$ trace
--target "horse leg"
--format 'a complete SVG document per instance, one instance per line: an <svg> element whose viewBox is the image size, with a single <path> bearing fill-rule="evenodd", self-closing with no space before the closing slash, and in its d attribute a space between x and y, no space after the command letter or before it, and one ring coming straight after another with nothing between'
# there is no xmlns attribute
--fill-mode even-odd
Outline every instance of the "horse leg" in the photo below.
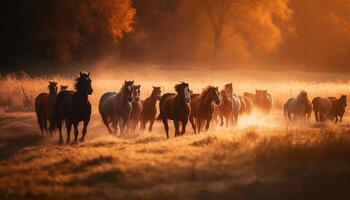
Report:
<svg viewBox="0 0 350 200"><path fill-rule="evenodd" d="M69 144L70 142L70 135L72 123L70 121L66 120L65 125L66 123L67 136L66 140L66 144Z"/></svg>
<svg viewBox="0 0 350 200"><path fill-rule="evenodd" d="M78 130L78 126L79 122L75 122L73 123L74 131L74 138L75 136L74 140L74 144L77 144L78 142L78 132L79 134Z"/></svg>
<svg viewBox="0 0 350 200"><path fill-rule="evenodd" d="M194 122L194 120L192 115L190 115L189 118L191 124L194 131L195 134L196 132L196 126Z"/></svg>
<svg viewBox="0 0 350 200"><path fill-rule="evenodd" d="M174 122L175 132L175 137L178 136L179 136L179 121L177 120L172 121Z"/></svg>
<svg viewBox="0 0 350 200"><path fill-rule="evenodd" d="M335 123L338 123L338 116L335 116Z"/></svg>
<svg viewBox="0 0 350 200"><path fill-rule="evenodd" d="M87 132L87 128L90 120L89 118L85 120L84 119L83 125L82 136L80 140L80 142L83 142L85 138Z"/></svg>
<svg viewBox="0 0 350 200"><path fill-rule="evenodd" d="M150 122L149 128L149 132L152 132L152 130L155 119L151 119Z"/></svg>
<svg viewBox="0 0 350 200"><path fill-rule="evenodd" d="M45 116L43 119L43 132L44 130L45 134L48 134L48 126L47 122L48 120Z"/></svg>
<svg viewBox="0 0 350 200"><path fill-rule="evenodd" d="M59 134L59 139L58 143L61 144L63 144L62 127L62 121L58 121L57 124L57 126Z"/></svg>
<svg viewBox="0 0 350 200"><path fill-rule="evenodd" d="M226 128L228 128L229 120L230 116L225 116L226 124Z"/></svg>
<svg viewBox="0 0 350 200"><path fill-rule="evenodd" d="M168 133L169 129L168 122L166 118L162 118L163 124L165 129L167 140L169 138L169 134Z"/></svg>
<svg viewBox="0 0 350 200"><path fill-rule="evenodd" d="M44 135L44 128L43 121L43 117L38 114L37 118L38 120L39 127L42 135Z"/></svg>
<svg viewBox="0 0 350 200"><path fill-rule="evenodd" d="M340 115L340 119L339 123L343 122L342 121L343 115L344 114Z"/></svg>
<svg viewBox="0 0 350 200"><path fill-rule="evenodd" d="M198 134L200 133L202 124L200 123L202 122L201 119L198 118L196 119L197 125L198 132L197 130Z"/></svg>
<svg viewBox="0 0 350 200"><path fill-rule="evenodd" d="M109 125L108 118L106 117L102 117L103 122L107 128L110 134L112 133L112 131Z"/></svg>
<svg viewBox="0 0 350 200"><path fill-rule="evenodd" d="M210 126L211 120L213 118L209 117L206 122L206 130L207 132Z"/></svg>
<svg viewBox="0 0 350 200"><path fill-rule="evenodd" d="M141 122L141 130L144 131L146 127L147 121L146 119L142 119Z"/></svg>
<svg viewBox="0 0 350 200"><path fill-rule="evenodd" d="M188 119L187 118L182 121L182 126L181 135L184 135L186 131L186 126L188 122Z"/></svg>
<svg viewBox="0 0 350 200"><path fill-rule="evenodd" d="M224 124L223 119L224 117L221 113L220 116L220 126L222 127Z"/></svg>
<svg viewBox="0 0 350 200"><path fill-rule="evenodd" d="M319 113L315 110L314 109L314 113L316 121L317 123L319 121L318 114Z"/></svg>

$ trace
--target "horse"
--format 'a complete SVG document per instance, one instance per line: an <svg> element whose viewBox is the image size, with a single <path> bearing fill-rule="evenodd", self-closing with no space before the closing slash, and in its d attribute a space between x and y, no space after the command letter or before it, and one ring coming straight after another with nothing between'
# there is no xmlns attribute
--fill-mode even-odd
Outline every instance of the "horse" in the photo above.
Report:
<svg viewBox="0 0 350 200"><path fill-rule="evenodd" d="M233 121L233 102L232 98L228 95L228 92L224 89L222 90L221 90L219 95L220 95L221 102L218 107L219 116L220 120L220 126L222 126L224 125L223 118L225 118L226 122L226 127L228 127L228 122L229 120Z"/></svg>
<svg viewBox="0 0 350 200"><path fill-rule="evenodd" d="M80 76L75 79L75 87L76 91L72 91L68 90L59 92L55 98L54 111L52 117L52 122L50 128L51 133L55 128L58 128L59 134L59 144L63 144L62 131L62 121L64 121L66 125L67 133L66 143L69 144L70 142L70 131L73 124L74 130L74 137L75 135L74 143L78 143L78 126L81 121L83 121L83 125L82 136L79 142L83 142L87 132L87 128L90 120L91 112L91 105L87 97L92 94L93 90L91 84L90 73L80 72Z"/></svg>
<svg viewBox="0 0 350 200"><path fill-rule="evenodd" d="M304 119L305 121L305 115L306 107L308 103L308 95L306 91L301 91L297 96L296 98L291 98L287 100L287 101L283 106L284 111L284 115L290 120L292 120L292 113L294 119Z"/></svg>
<svg viewBox="0 0 350 200"><path fill-rule="evenodd" d="M189 84L184 82L175 85L175 89L176 93L167 93L163 95L160 100L159 106L160 114L160 119L162 119L167 138L170 138L168 133L169 129L168 124L168 119L173 120L175 129L175 137L185 134L186 130L186 126L188 121L188 117L190 113L190 97ZM179 130L179 121L182 125L181 133Z"/></svg>
<svg viewBox="0 0 350 200"><path fill-rule="evenodd" d="M57 94L57 82L53 82L49 81L48 90L49 88L49 93L42 93L38 95L35 99L35 110L38 122L42 136L45 133L43 132L48 133L48 121L50 124L52 114L53 112L55 98Z"/></svg>
<svg viewBox="0 0 350 200"><path fill-rule="evenodd" d="M156 102L160 100L161 96L161 89L162 88L153 86L153 89L151 95L142 102L142 106L143 108L141 114L141 127L143 130L145 129L148 122L150 123L149 126L148 131L151 132L155 120L156 120L157 111Z"/></svg>
<svg viewBox="0 0 350 200"><path fill-rule="evenodd" d="M347 96L345 95L341 95L341 97L339 99L335 98L336 99L332 101L332 106L330 114L332 121L334 120L335 123L342 122L342 119L345 112L345 108L347 107ZM340 119L337 118L340 117Z"/></svg>
<svg viewBox="0 0 350 200"><path fill-rule="evenodd" d="M133 99L134 99L132 103L132 107L130 115L129 124L128 128L130 128L133 130L135 130L140 121L142 109L142 103L140 100L140 96L141 90L140 92L141 85L134 85L133 95Z"/></svg>
<svg viewBox="0 0 350 200"><path fill-rule="evenodd" d="M268 90L256 90L255 101L256 101L256 105L263 111L267 113L269 113L271 111L272 103L272 99L271 95L266 91Z"/></svg>
<svg viewBox="0 0 350 200"><path fill-rule="evenodd" d="M244 92L243 95L243 97L245 97L250 100L251 104L252 107L254 103L255 105L256 103L256 94L251 93L247 92Z"/></svg>
<svg viewBox="0 0 350 200"><path fill-rule="evenodd" d="M208 86L209 87L205 88L201 94L192 94L191 96L191 100L190 104L191 108L191 112L189 116L190 122L195 133L197 133L196 127L198 129L198 133L200 133L202 122L202 120L206 120L206 132L209 128L210 124L212 117L212 116L214 109L212 103L219 105L220 103L219 92L218 87ZM196 122L195 124L194 119L195 117Z"/></svg>
<svg viewBox="0 0 350 200"><path fill-rule="evenodd" d="M232 97L233 105L232 114L234 118L236 124L238 121L239 113L241 109L241 102L238 96L234 94Z"/></svg>
<svg viewBox="0 0 350 200"><path fill-rule="evenodd" d="M240 116L241 115L247 112L248 108L247 110L247 103L245 98L241 96L238 96L241 103L241 109L239 111Z"/></svg>
<svg viewBox="0 0 350 200"><path fill-rule="evenodd" d="M315 113L315 118L317 122L322 122L326 120L331 118L330 113L331 113L332 105L332 100L328 98L316 97L312 100L314 115Z"/></svg>
<svg viewBox="0 0 350 200"><path fill-rule="evenodd" d="M309 120L311 117L311 115L313 108L312 102L309 100L308 100L306 105L305 106L305 119Z"/></svg>
<svg viewBox="0 0 350 200"><path fill-rule="evenodd" d="M103 94L100 99L99 104L99 112L104 123L108 130L111 135L112 131L109 125L111 122L116 133L119 125L120 133L123 134L125 126L127 125L129 120L132 108L134 85L133 86L134 81L125 81L119 92L108 92Z"/></svg>
<svg viewBox="0 0 350 200"><path fill-rule="evenodd" d="M63 91L68 90L68 85L60 85L60 91Z"/></svg>

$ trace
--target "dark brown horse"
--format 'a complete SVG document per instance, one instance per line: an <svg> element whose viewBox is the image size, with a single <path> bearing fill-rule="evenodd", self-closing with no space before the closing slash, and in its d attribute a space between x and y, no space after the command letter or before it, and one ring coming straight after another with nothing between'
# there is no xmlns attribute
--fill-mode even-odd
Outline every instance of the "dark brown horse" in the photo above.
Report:
<svg viewBox="0 0 350 200"><path fill-rule="evenodd" d="M261 109L264 112L269 113L271 111L272 105L272 99L271 95L266 91L268 90L256 90L256 94L255 99L257 107Z"/></svg>
<svg viewBox="0 0 350 200"><path fill-rule="evenodd" d="M87 132L87 128L90 120L91 110L91 105L87 97L93 93L91 85L90 73L83 73L81 72L79 77L75 80L75 87L76 91L72 91L66 90L67 91L62 91L56 96L53 115L52 116L52 122L50 126L51 133L54 129L54 128L58 128L59 134L59 144L63 143L62 130L62 122L64 121L66 125L67 133L66 143L70 143L70 131L73 124L74 130L74 143L78 143L78 126L81 121L83 121L83 125L82 136L80 141L83 142Z"/></svg>
<svg viewBox="0 0 350 200"><path fill-rule="evenodd" d="M133 95L133 99L134 99L132 103L132 107L130 115L129 124L128 128L130 128L133 130L135 130L139 123L141 118L141 113L143 108L142 107L142 103L140 100L140 96L141 90L140 92L141 85L134 85Z"/></svg>
<svg viewBox="0 0 350 200"><path fill-rule="evenodd" d="M316 121L318 122L322 122L328 120L326 119L331 119L330 112L331 114L332 104L332 100L328 98L316 97L312 100L313 108L314 112Z"/></svg>
<svg viewBox="0 0 350 200"><path fill-rule="evenodd" d="M190 95L189 84L182 82L182 83L175 85L175 89L176 93L167 93L162 96L159 103L160 111L160 117L163 122L167 138L169 138L169 134L168 119L173 120L175 129L175 136L177 136L185 134L187 122L188 122L188 117L190 113L190 104L189 106L190 99ZM181 133L179 130L179 121L182 125Z"/></svg>
<svg viewBox="0 0 350 200"><path fill-rule="evenodd" d="M122 135L129 120L132 108L133 96L134 84L133 86L134 81L125 81L119 92L108 92L103 94L100 99L99 104L99 111L103 121L109 132L109 133L113 133L109 125L111 122L116 133L119 125L121 135Z"/></svg>
<svg viewBox="0 0 350 200"><path fill-rule="evenodd" d="M143 101L143 107L141 115L141 127L143 130L145 129L148 122L150 123L149 126L148 131L151 132L155 120L156 120L157 111L156 102L160 100L161 96L161 88L159 87L154 87L153 85L153 90L150 96Z"/></svg>
<svg viewBox="0 0 350 200"><path fill-rule="evenodd" d="M54 101L57 94L57 84L58 83L49 81L49 87L48 85L49 93L42 93L38 95L35 99L35 110L37 117L38 123L40 128L41 134L48 133L48 122L50 123L54 107Z"/></svg>
<svg viewBox="0 0 350 200"><path fill-rule="evenodd" d="M226 127L228 127L229 119L232 123L233 121L233 101L231 97L230 97L228 93L225 89L220 91L220 96L221 102L218 107L220 122L220 126L223 126L224 124L223 118L224 119L225 117L226 123Z"/></svg>
<svg viewBox="0 0 350 200"><path fill-rule="evenodd" d="M346 95L342 95L339 99L335 98L335 100L333 97L332 103L332 107L330 113L330 117L335 123L340 122L341 124L343 116L345 112L345 110L347 106L347 97ZM340 117L340 119L337 118Z"/></svg>
<svg viewBox="0 0 350 200"><path fill-rule="evenodd" d="M200 133L201 129L202 121L205 120L206 122L206 130L208 130L211 122L212 116L214 109L212 103L213 101L216 105L220 105L220 101L218 87L208 86L209 87L205 88L201 94L192 94L191 97L191 112L189 118L193 129L195 133ZM194 121L195 118L195 123Z"/></svg>

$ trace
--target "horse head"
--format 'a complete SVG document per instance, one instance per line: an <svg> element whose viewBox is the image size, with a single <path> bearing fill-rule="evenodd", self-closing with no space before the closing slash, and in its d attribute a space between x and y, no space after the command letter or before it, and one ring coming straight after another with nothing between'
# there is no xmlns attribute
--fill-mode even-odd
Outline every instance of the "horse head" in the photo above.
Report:
<svg viewBox="0 0 350 200"><path fill-rule="evenodd" d="M152 96L155 96L157 100L160 100L161 96L161 87L157 87L153 86Z"/></svg>
<svg viewBox="0 0 350 200"><path fill-rule="evenodd" d="M93 91L91 84L92 81L89 76L90 75L90 71L89 73L84 72L80 72L80 77L76 79L76 82L75 87L77 91L85 94L90 95L94 92Z"/></svg>
<svg viewBox="0 0 350 200"><path fill-rule="evenodd" d="M133 99L134 87L134 81L127 81L125 80L123 87L123 92L126 96L127 100L130 102L132 102L134 98Z"/></svg>
<svg viewBox="0 0 350 200"><path fill-rule="evenodd" d="M51 94L57 94L57 82L55 82L49 81L49 85L48 86L50 95Z"/></svg>
<svg viewBox="0 0 350 200"><path fill-rule="evenodd" d="M221 103L220 98L218 87L209 86L203 91L202 95L206 95L207 93L209 100L210 98L210 102L212 102L212 101L217 105L219 105Z"/></svg>
<svg viewBox="0 0 350 200"><path fill-rule="evenodd" d="M233 95L233 84L232 83L228 83L227 85L226 83L224 87L226 91L229 96Z"/></svg>
<svg viewBox="0 0 350 200"><path fill-rule="evenodd" d="M219 105L221 103L220 98L219 91L218 87L216 87L213 89L214 101L216 105Z"/></svg>
<svg viewBox="0 0 350 200"><path fill-rule="evenodd" d="M301 91L298 95L296 99L298 100L296 101L304 105L307 105L309 101L308 99L308 95L306 91L302 90L304 91Z"/></svg>
<svg viewBox="0 0 350 200"><path fill-rule="evenodd" d="M61 85L60 87L60 91L64 91L68 89L68 85Z"/></svg>
<svg viewBox="0 0 350 200"><path fill-rule="evenodd" d="M339 98L339 102L341 102L341 104L343 107L347 107L347 96L346 95L343 95Z"/></svg>
<svg viewBox="0 0 350 200"><path fill-rule="evenodd" d="M141 85L134 85L133 96L134 101L137 102L140 100L140 96L141 90L140 92Z"/></svg>
<svg viewBox="0 0 350 200"><path fill-rule="evenodd" d="M184 99L185 103L189 103L190 101L190 93L189 84L184 82L181 83L176 85L175 86L175 90L177 93L178 94Z"/></svg>

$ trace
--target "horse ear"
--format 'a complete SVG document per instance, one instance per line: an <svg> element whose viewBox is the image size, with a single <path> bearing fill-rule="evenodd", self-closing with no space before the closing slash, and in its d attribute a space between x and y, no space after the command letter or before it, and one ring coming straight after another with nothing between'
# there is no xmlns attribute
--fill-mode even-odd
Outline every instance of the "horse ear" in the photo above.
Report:
<svg viewBox="0 0 350 200"><path fill-rule="evenodd" d="M217 90L218 90L218 86L214 88L216 89Z"/></svg>
<svg viewBox="0 0 350 200"><path fill-rule="evenodd" d="M134 84L134 80L130 82L132 83L130 84Z"/></svg>
<svg viewBox="0 0 350 200"><path fill-rule="evenodd" d="M90 73L89 71L87 75L89 78Z"/></svg>
<svg viewBox="0 0 350 200"><path fill-rule="evenodd" d="M155 88L157 87L153 86L152 85L153 89L157 89Z"/></svg>
<svg viewBox="0 0 350 200"><path fill-rule="evenodd" d="M125 85L127 83L126 79L125 81Z"/></svg>
<svg viewBox="0 0 350 200"><path fill-rule="evenodd" d="M138 87L141 88L141 85L139 83Z"/></svg>

